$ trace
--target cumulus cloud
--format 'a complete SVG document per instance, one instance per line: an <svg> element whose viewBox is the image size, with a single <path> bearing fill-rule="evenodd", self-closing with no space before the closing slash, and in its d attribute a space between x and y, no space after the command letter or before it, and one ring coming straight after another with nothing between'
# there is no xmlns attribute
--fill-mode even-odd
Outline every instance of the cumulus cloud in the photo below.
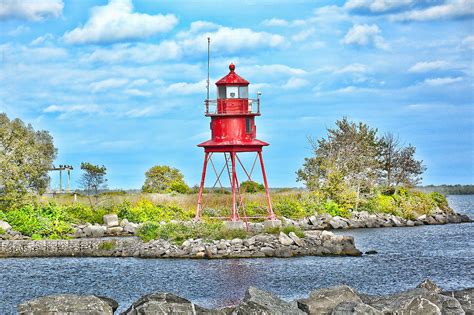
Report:
<svg viewBox="0 0 474 315"><path fill-rule="evenodd" d="M437 61L423 62L419 62L412 66L408 71L408 72L415 73L420 73L432 71L437 70L444 70L449 68L449 64L445 61L441 60L435 60Z"/></svg>
<svg viewBox="0 0 474 315"><path fill-rule="evenodd" d="M259 74L264 74L264 76L279 74L289 75L293 76L298 75L304 75L308 72L299 68L290 67L286 65L278 64L269 64L267 65L255 65L239 67L239 72L240 70L244 73L252 75Z"/></svg>
<svg viewBox="0 0 474 315"><path fill-rule="evenodd" d="M207 50L207 37L211 37L211 44L214 51L227 52L233 53L243 49L252 49L260 47L268 47L273 48L281 46L284 44L284 38L283 36L266 32L257 32L247 28L234 28L219 26L216 30L204 32L197 32L192 30L178 34L179 44L185 51L192 52L203 52Z"/></svg>
<svg viewBox="0 0 474 315"><path fill-rule="evenodd" d="M473 49L474 51L474 36L472 35L470 35L466 37L462 40L462 46L467 48L469 49Z"/></svg>
<svg viewBox="0 0 474 315"><path fill-rule="evenodd" d="M439 78L427 79L423 82L426 84L432 86L441 86L451 84L462 81L464 79L461 77L443 77Z"/></svg>
<svg viewBox="0 0 474 315"><path fill-rule="evenodd" d="M357 63L355 63L339 68L333 71L334 74L356 73L364 73L368 71L367 66L363 64Z"/></svg>
<svg viewBox="0 0 474 315"><path fill-rule="evenodd" d="M137 89L127 89L126 88L125 93L132 96L145 97L150 96L153 94L150 92Z"/></svg>
<svg viewBox="0 0 474 315"><path fill-rule="evenodd" d="M47 107L42 111L45 113L54 113L59 114L59 118L65 118L70 116L74 114L96 114L101 112L100 107L94 104L89 104L87 105L51 105Z"/></svg>
<svg viewBox="0 0 474 315"><path fill-rule="evenodd" d="M343 39L341 43L348 45L353 45L366 46L371 44L377 48L385 50L389 50L389 45L385 41L381 35L379 35L381 31L380 31L379 27L375 24L370 25L366 24L356 24L349 30Z"/></svg>
<svg viewBox="0 0 474 315"><path fill-rule="evenodd" d="M31 41L30 45L34 46L42 44L47 41L50 41L54 39L54 36L51 34L49 33L42 36L37 37L37 38L32 41Z"/></svg>
<svg viewBox="0 0 474 315"><path fill-rule="evenodd" d="M474 16L474 3L470 0L449 0L442 4L432 6L428 8L412 10L405 12L397 14L392 15L391 19L395 21L424 21L440 19L459 18L466 17L470 17Z"/></svg>
<svg viewBox="0 0 474 315"><path fill-rule="evenodd" d="M166 93L180 95L185 95L196 94L201 93L201 94L205 93L207 84L206 80L201 80L201 81L193 83L184 82L180 82L174 83L165 88L164 91Z"/></svg>
<svg viewBox="0 0 474 315"><path fill-rule="evenodd" d="M128 79L120 79L110 78L112 79L108 79L92 83L90 86L92 92L98 92L110 89L121 87L128 83Z"/></svg>
<svg viewBox="0 0 474 315"><path fill-rule="evenodd" d="M142 109L133 109L125 113L125 116L132 118L136 118L150 116L153 112L153 108L151 107L146 107Z"/></svg>
<svg viewBox="0 0 474 315"><path fill-rule="evenodd" d="M293 77L292 77L288 79L288 80L282 87L285 89L296 89L304 87L308 85L310 83L306 80L301 78Z"/></svg>
<svg viewBox="0 0 474 315"><path fill-rule="evenodd" d="M303 30L302 31L292 36L292 40L298 42L304 41L305 40L309 37L315 33L315 29L314 28L311 28Z"/></svg>
<svg viewBox="0 0 474 315"><path fill-rule="evenodd" d="M61 16L64 5L63 0L0 0L0 20L13 19L18 19L34 21L40 21L49 18L55 18Z"/></svg>
<svg viewBox="0 0 474 315"><path fill-rule="evenodd" d="M262 22L262 25L272 27L277 26L287 26L290 24L287 20L283 19L275 18L271 18L273 19L267 19Z"/></svg>
<svg viewBox="0 0 474 315"><path fill-rule="evenodd" d="M152 15L133 12L133 6L131 0L109 0L108 4L104 6L97 6L92 8L90 18L83 27L78 27L71 31L64 34L64 39L67 43L74 44L85 44L92 43L99 44L141 39L149 37L156 34L169 31L175 27L179 20L173 14L163 15Z"/></svg>
<svg viewBox="0 0 474 315"><path fill-rule="evenodd" d="M91 53L83 56L81 61L90 62L113 63L118 63L125 60L134 62L135 63L149 63L161 60L174 60L180 58L182 54L182 50L178 43L171 41L164 41L158 44L153 44L139 43L131 45L132 44L118 44L106 49L102 48L96 49Z"/></svg>
<svg viewBox="0 0 474 315"><path fill-rule="evenodd" d="M351 10L368 10L375 13L379 13L388 11L399 8L408 6L413 4L417 1L413 0L349 0L344 4L344 8Z"/></svg>

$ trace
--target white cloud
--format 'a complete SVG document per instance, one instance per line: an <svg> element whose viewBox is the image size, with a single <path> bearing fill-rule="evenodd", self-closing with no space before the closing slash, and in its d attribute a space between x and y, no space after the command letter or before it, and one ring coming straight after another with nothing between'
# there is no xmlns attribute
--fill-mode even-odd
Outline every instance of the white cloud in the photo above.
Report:
<svg viewBox="0 0 474 315"><path fill-rule="evenodd" d="M136 63L149 63L161 60L174 60L180 58L182 54L182 49L175 41L164 41L158 44L151 44L139 43L131 45L129 44L118 44L106 49L96 49L91 53L83 56L81 61L90 62L113 63L119 63L125 60Z"/></svg>
<svg viewBox="0 0 474 315"><path fill-rule="evenodd" d="M389 49L389 45L385 41L382 36L379 35L381 31L380 31L379 27L375 24L370 25L366 24L356 24L349 30L343 39L341 43L348 45L353 45L366 46L370 44L374 45L377 48L385 50Z"/></svg>
<svg viewBox="0 0 474 315"><path fill-rule="evenodd" d="M216 30L209 32L200 33L190 32L183 32L177 35L181 40L178 42L184 51L192 53L193 52L203 52L207 50L207 37L211 37L211 49L214 51L227 52L234 53L244 49L252 49L260 47L269 47L273 48L283 46L284 42L284 38L283 36L266 32L256 32L247 28L232 28L221 26Z"/></svg>
<svg viewBox="0 0 474 315"><path fill-rule="evenodd" d="M307 80L295 77L291 77L282 87L285 89L296 89L304 87L308 85L309 83Z"/></svg>
<svg viewBox="0 0 474 315"><path fill-rule="evenodd" d="M66 118L74 114L96 114L101 112L100 108L96 105L95 104L92 104L88 105L51 105L44 109L43 112L46 113L56 113L60 114L59 117L61 119Z"/></svg>
<svg viewBox="0 0 474 315"><path fill-rule="evenodd" d="M290 23L286 20L277 18L273 18L271 19L263 20L262 25L271 27L278 26L276 27L281 27L288 26Z"/></svg>
<svg viewBox="0 0 474 315"><path fill-rule="evenodd" d="M206 93L206 87L207 83L206 80L201 80L201 81L193 83L182 82L174 83L165 88L164 91L165 93L174 94L178 96L182 95L199 94L199 93L204 94ZM213 82L212 79L211 82Z"/></svg>
<svg viewBox="0 0 474 315"><path fill-rule="evenodd" d="M366 9L372 12L377 13L384 12L402 7L408 6L416 2L415 0L349 0L344 4L344 8L349 10L360 9Z"/></svg>
<svg viewBox="0 0 474 315"><path fill-rule="evenodd" d="M474 50L474 36L472 35L465 37L462 41L462 46L466 47L466 48Z"/></svg>
<svg viewBox="0 0 474 315"><path fill-rule="evenodd" d="M444 70L449 68L449 64L445 61L439 60L435 60L437 61L425 62L419 62L412 66L408 71L408 72L415 73L420 73L427 72L435 70Z"/></svg>
<svg viewBox="0 0 474 315"><path fill-rule="evenodd" d="M278 74L293 75L291 76L298 75L304 75L308 73L304 70L299 68L295 68L280 64L270 64L268 65L258 65L244 66L240 67L235 71L240 70L244 73L252 75L259 74L264 74L265 76Z"/></svg>
<svg viewBox="0 0 474 315"><path fill-rule="evenodd" d="M150 92L145 91L137 89L127 89L126 88L125 93L129 95L136 96L144 97L152 95L152 93Z"/></svg>
<svg viewBox="0 0 474 315"><path fill-rule="evenodd" d="M67 43L76 44L99 43L108 43L146 38L159 33L170 31L178 23L178 19L172 14L164 15L152 15L133 12L133 6L130 0L109 0L108 4L104 6L97 6L92 9L90 18L83 27L79 27L71 31L64 34L64 39Z"/></svg>
<svg viewBox="0 0 474 315"><path fill-rule="evenodd" d="M133 109L125 113L125 116L127 116L131 118L135 118L148 116L153 113L153 108L151 107L145 107L147 108L139 109Z"/></svg>
<svg viewBox="0 0 474 315"><path fill-rule="evenodd" d="M332 72L335 74L355 73L366 73L368 70L366 65L358 63L354 63L338 69L337 69Z"/></svg>
<svg viewBox="0 0 474 315"><path fill-rule="evenodd" d="M22 25L21 25L12 30L7 33L10 36L18 36L29 31L30 29L29 27Z"/></svg>
<svg viewBox="0 0 474 315"><path fill-rule="evenodd" d="M61 15L64 5L63 0L0 0L0 20L11 19L21 19L33 21L40 21L49 18L55 18Z"/></svg>
<svg viewBox="0 0 474 315"><path fill-rule="evenodd" d="M37 37L37 38L32 41L31 41L30 45L34 46L39 45L47 41L54 39L54 36L51 34L49 33L42 36Z"/></svg>
<svg viewBox="0 0 474 315"><path fill-rule="evenodd" d="M298 42L300 42L306 40L307 38L315 33L315 29L314 28L311 28L303 30L302 31L292 36L292 40Z"/></svg>
<svg viewBox="0 0 474 315"><path fill-rule="evenodd" d="M90 89L91 87L92 92L99 92L105 90L117 88L123 86L128 83L128 79L118 79L112 78L90 84Z"/></svg>
<svg viewBox="0 0 474 315"><path fill-rule="evenodd" d="M391 19L395 21L423 21L439 19L457 18L464 17L474 16L474 3L470 0L449 0L444 3L427 8L423 9L418 9L405 12L397 14L391 16Z"/></svg>
<svg viewBox="0 0 474 315"><path fill-rule="evenodd" d="M461 77L443 77L441 78L425 79L424 83L431 86L439 86L446 85L462 81L464 79Z"/></svg>

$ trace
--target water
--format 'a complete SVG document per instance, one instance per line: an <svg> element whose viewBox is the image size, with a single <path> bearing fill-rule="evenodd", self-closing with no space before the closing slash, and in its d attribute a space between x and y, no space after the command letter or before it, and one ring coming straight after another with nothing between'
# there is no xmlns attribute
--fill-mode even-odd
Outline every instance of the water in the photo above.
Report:
<svg viewBox="0 0 474 315"><path fill-rule="evenodd" d="M337 232L355 236L357 246L364 251L375 248L380 254L360 257L307 257L284 259L194 260L161 260L126 258L46 258L0 259L0 314L14 314L17 303L40 296L62 293L94 294L108 296L120 302L119 310L123 311L134 301L144 294L159 291L173 292L207 308L236 304L242 298L247 287L252 285L273 292L287 300L305 297L312 289L339 284L347 284L362 292L372 294L387 294L411 288L426 278L430 278L445 289L458 289L474 286L474 223L406 228L364 229ZM450 205L457 211L474 217L474 195L449 197Z"/></svg>

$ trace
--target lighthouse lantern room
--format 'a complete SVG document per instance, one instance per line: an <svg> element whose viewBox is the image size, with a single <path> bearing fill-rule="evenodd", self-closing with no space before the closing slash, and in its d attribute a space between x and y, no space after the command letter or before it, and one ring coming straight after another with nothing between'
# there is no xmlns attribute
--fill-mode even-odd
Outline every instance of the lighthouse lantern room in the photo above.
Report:
<svg viewBox="0 0 474 315"><path fill-rule="evenodd" d="M232 193L232 206L229 220L234 221L251 218L245 214L245 207L237 173L237 169L241 169L247 180L252 181L252 175L258 159L260 166L266 195L267 211L266 218L271 220L275 219L272 207L262 155L262 147L270 145L256 138L255 116L260 116L260 92L256 99L250 99L248 90L249 82L235 73L235 65L231 63L229 67L230 72L216 83L217 89L217 100L205 100L205 116L210 117L211 139L198 145L204 148L205 154L195 219L200 220L203 212L203 193L208 165L211 164L216 176L213 188L219 184L223 190L224 178L228 176ZM255 159L250 170L246 169L238 154L245 152L250 153L255 152ZM225 162L223 168L219 171L211 158L217 154L223 155Z"/></svg>

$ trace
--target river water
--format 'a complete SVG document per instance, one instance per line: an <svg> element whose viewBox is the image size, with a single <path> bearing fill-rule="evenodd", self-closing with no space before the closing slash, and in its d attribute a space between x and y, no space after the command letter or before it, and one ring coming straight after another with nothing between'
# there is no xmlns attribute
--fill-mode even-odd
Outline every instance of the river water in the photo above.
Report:
<svg viewBox="0 0 474 315"><path fill-rule="evenodd" d="M273 292L287 300L306 297L312 289L340 284L347 284L362 292L372 294L387 294L411 288L428 277L445 289L458 289L474 286L474 223L403 228L385 228L342 231L337 233L355 236L357 247L363 251L371 249L378 251L377 255L366 255L362 257L305 257L285 259L269 258L258 259L204 260L113 258L17 258L0 259L0 314L15 314L16 304L39 296L62 293L95 294L110 297L120 302L119 310L123 311L142 295L159 291L173 292L205 307L216 307L238 303L248 286L254 286ZM448 196L449 203L458 212L474 217L474 195Z"/></svg>

